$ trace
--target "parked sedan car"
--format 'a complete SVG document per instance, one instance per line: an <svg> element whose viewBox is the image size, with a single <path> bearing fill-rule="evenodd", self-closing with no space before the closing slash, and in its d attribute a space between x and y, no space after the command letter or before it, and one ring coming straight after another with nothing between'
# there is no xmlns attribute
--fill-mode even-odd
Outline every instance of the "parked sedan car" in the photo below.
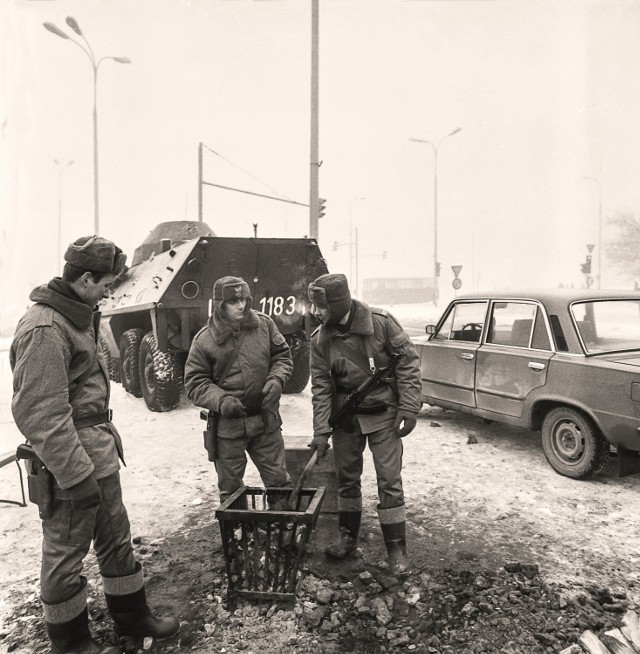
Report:
<svg viewBox="0 0 640 654"><path fill-rule="evenodd" d="M466 412L486 419L541 431L543 450L550 465L560 474L577 479L590 478L602 469L612 449L616 451L620 476L640 472L640 293L567 289L526 293L516 292L464 295L451 302L437 324L426 326L427 337L414 339L421 358L423 400L428 404Z"/></svg>

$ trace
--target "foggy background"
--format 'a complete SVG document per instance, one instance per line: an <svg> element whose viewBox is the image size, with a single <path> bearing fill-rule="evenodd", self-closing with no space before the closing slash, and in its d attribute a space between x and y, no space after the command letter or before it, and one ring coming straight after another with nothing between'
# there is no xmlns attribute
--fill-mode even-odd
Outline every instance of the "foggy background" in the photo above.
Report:
<svg viewBox="0 0 640 654"><path fill-rule="evenodd" d="M320 0L319 45L320 77L319 195L328 201L319 225L319 244L332 272L354 273L349 246L358 230L358 277L432 277L434 150L411 137L438 143L438 258L442 263L440 308L451 295L452 265L461 265L464 290L584 284L580 268L589 244L597 244L600 201L603 221L620 211L634 213L640 204L640 81L639 69L640 3L636 0L510 0ZM75 37L64 18L74 16L97 57L129 57L130 65L104 60L97 69L101 235L114 240L129 256L159 221L198 219L198 142L204 143L204 180L305 203L309 201L311 62L311 2L306 0L7 0L0 6L1 88L0 336L10 336L33 288L60 273L62 255L68 242L93 232L93 69L81 48L43 28L47 20ZM307 208L204 186L204 221L220 236L252 236L255 222L260 237L300 237L310 233ZM632 288L633 282L603 264L602 288ZM593 251L595 272L600 252Z"/></svg>

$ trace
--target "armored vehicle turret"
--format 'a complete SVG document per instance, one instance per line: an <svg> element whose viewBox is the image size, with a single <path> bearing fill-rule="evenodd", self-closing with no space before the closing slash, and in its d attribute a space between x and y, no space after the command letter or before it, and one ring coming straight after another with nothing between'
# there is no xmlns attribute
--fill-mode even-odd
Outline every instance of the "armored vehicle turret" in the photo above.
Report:
<svg viewBox="0 0 640 654"><path fill-rule="evenodd" d="M309 380L309 336L317 324L311 313L307 293L307 285L319 275L328 272L315 238L247 238L219 237L203 222L174 221L159 224L135 251L131 265L115 280L110 298L103 300L100 342L112 381L121 382L127 391L137 397L142 397L151 411L170 411L179 403L183 382L184 365L193 336L206 324L212 310L212 290L215 280L226 275L242 276L250 286L254 309L264 312L273 318L291 348L294 364L293 375L283 391L290 393L302 392Z"/></svg>

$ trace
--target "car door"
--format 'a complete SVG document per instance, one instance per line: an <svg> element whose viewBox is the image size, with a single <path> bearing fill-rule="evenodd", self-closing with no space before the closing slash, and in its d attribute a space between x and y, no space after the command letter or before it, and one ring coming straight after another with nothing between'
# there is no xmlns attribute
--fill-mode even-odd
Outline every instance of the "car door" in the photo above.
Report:
<svg viewBox="0 0 640 654"><path fill-rule="evenodd" d="M542 306L532 301L493 301L491 308L490 318L484 345L477 351L476 372L476 397L477 407L504 415L522 417L524 404L532 390L546 383L549 360L553 355L549 328Z"/></svg>
<svg viewBox="0 0 640 654"><path fill-rule="evenodd" d="M452 303L437 328L431 339L422 346L421 357L422 389L423 395L429 398L471 407L475 407L475 394L474 390L476 355L484 328L488 304L486 300L480 301L461 301Z"/></svg>

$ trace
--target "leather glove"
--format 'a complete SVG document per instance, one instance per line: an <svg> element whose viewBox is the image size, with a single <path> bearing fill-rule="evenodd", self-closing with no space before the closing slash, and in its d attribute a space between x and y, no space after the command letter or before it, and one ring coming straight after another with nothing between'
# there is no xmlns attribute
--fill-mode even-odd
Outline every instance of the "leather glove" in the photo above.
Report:
<svg viewBox="0 0 640 654"><path fill-rule="evenodd" d="M312 454L317 451L318 455L318 459L324 458L331 446L329 444L330 433L323 434L315 435L312 440L308 445L309 448L311 448Z"/></svg>
<svg viewBox="0 0 640 654"><path fill-rule="evenodd" d="M230 395L226 395L222 400L220 406L220 414L226 418L243 418L247 416L246 411L240 399Z"/></svg>
<svg viewBox="0 0 640 654"><path fill-rule="evenodd" d="M397 430L398 434L401 438L411 433L416 426L417 422L416 415L412 412L403 409L399 409L394 424L394 428ZM400 427L401 423L404 423L401 429Z"/></svg>
<svg viewBox="0 0 640 654"><path fill-rule="evenodd" d="M94 474L93 473L77 484L68 489L72 505L74 509L89 509L100 505L101 497L99 486Z"/></svg>
<svg viewBox="0 0 640 654"><path fill-rule="evenodd" d="M265 384L262 390L264 397L261 404L262 408L266 409L275 406L278 402L282 394L282 390L283 388L281 382L277 379L270 379Z"/></svg>

